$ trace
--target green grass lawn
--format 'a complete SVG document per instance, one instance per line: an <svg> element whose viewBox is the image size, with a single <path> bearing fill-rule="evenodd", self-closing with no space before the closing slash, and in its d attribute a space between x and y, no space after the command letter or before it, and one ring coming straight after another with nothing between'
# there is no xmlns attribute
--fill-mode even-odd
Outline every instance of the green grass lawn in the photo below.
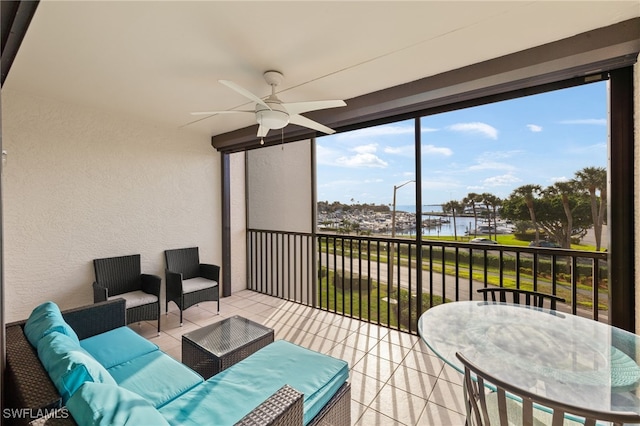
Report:
<svg viewBox="0 0 640 426"><path fill-rule="evenodd" d="M429 294L422 294L422 307L419 313L416 298L410 296L407 290L394 288L390 293L384 284L379 287L377 282L363 276L344 277L331 271L327 272L323 267L323 275L319 281L319 303L322 308L390 327L416 331L418 315L431 307L431 298ZM433 295L433 306L443 303L443 298Z"/></svg>

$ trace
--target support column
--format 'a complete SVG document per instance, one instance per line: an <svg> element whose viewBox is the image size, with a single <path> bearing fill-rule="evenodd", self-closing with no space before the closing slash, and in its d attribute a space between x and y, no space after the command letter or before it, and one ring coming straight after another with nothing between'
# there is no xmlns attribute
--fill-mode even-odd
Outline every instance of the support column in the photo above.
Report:
<svg viewBox="0 0 640 426"><path fill-rule="evenodd" d="M634 175L634 109L633 96L634 92L633 75L633 66L610 71L610 122L608 202L608 226L610 234L608 267L609 273L609 324L635 333L635 261L634 208L635 204Z"/></svg>

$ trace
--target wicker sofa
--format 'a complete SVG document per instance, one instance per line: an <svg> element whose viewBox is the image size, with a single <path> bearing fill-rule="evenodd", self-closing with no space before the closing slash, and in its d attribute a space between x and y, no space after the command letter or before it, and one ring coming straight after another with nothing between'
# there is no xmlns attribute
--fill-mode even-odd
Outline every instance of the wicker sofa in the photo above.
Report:
<svg viewBox="0 0 640 426"><path fill-rule="evenodd" d="M65 323L73 329L83 348L105 367L116 384L83 382L73 394L67 395L51 379L36 350L25 333L26 320L6 325L7 351L5 378L5 412L12 413L5 421L10 424L76 424L77 401L100 386L116 389L126 387L125 391L145 400L136 400L134 405L143 402L147 411L142 415L158 416L169 424L202 424L202 419L225 419L213 423L249 425L314 425L323 424L350 425L350 386L345 377L342 382L333 382L333 387L309 420L309 400L317 399L316 393L308 390L306 395L288 385L282 377L267 381L263 375L288 368L278 368L278 363L290 356L273 356L281 350L289 351L289 342L276 341L221 373L205 381L192 370L161 352L154 344L131 331L126 325L125 304L123 298L61 312ZM245 397L229 399L236 392L243 392L242 387L235 389L243 381L247 384L268 383L264 390L253 384L253 400L263 401L251 407L242 407ZM138 347L144 348L139 358L118 364L123 359L106 361L104 356L122 358L126 348ZM110 419L130 419L126 424L135 424L136 417L121 414ZM161 373L146 374L142 370L159 364ZM324 356L302 348L297 349L291 346L293 352L300 351L304 355ZM108 336L124 336L106 345ZM49 333L44 339L61 333ZM126 406L121 400L116 406ZM40 341L37 348L47 344ZM179 370L176 374L170 374L173 369ZM267 364L268 368L255 368ZM234 415L240 418L229 421ZM77 420L81 425L88 422ZM136 370L136 361L141 367ZM292 383L299 380L294 376ZM225 404L223 395L228 396Z"/></svg>

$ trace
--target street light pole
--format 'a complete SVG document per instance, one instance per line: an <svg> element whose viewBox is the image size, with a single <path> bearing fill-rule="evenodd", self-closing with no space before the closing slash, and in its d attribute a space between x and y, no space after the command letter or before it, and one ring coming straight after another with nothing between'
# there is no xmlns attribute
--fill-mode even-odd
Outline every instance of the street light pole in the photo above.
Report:
<svg viewBox="0 0 640 426"><path fill-rule="evenodd" d="M391 238L394 239L396 232L396 193L398 189L410 183L415 183L415 180L411 180L399 185L394 185L393 197L392 214L392 221ZM389 284L389 289L392 290L393 286L393 279L394 251L395 243L392 241L390 245L389 252L389 274L388 278ZM387 297L390 298L390 295Z"/></svg>

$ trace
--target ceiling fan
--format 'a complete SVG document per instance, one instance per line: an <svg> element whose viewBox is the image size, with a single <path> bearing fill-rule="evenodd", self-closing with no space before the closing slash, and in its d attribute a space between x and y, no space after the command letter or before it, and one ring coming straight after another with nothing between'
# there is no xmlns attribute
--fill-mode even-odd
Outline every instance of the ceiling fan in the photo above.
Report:
<svg viewBox="0 0 640 426"><path fill-rule="evenodd" d="M275 94L276 88L284 79L283 73L271 70L263 74L265 80L272 88L271 95L263 100L238 84L228 80L218 80L223 84L256 103L254 110L236 110L192 112L191 115L210 115L232 113L254 113L258 126L257 137L264 138L270 129L280 129L291 123L328 134L334 134L335 130L305 117L299 114L306 112L324 109L346 106L344 100L331 100L284 103Z"/></svg>

